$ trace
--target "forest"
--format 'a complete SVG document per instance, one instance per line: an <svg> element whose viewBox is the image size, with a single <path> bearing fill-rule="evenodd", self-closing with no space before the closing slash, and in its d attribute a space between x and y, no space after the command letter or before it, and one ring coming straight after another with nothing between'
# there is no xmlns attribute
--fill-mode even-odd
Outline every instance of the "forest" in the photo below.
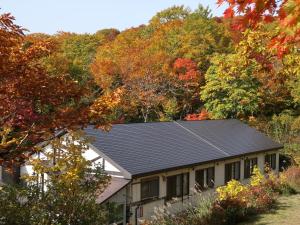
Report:
<svg viewBox="0 0 300 225"><path fill-rule="evenodd" d="M236 29L242 24L238 17L230 17L227 10L222 18L213 17L210 10L200 5L195 11L183 6L175 6L157 13L147 24L121 31L114 29L99 30L93 34L81 34L62 32L52 35L37 33L22 35L22 28L14 24L12 16L7 14L1 15L1 32L9 37L1 36L1 52L5 53L1 60L1 74L14 73L14 76L7 76L1 86L2 147L10 150L1 152L2 158L13 159L22 157L29 147L52 135L55 130L83 126L90 123L106 129L113 123L147 122L158 121L238 118L263 131L285 145L286 153L298 161L298 152L300 121L299 113L300 95L300 75L298 43L294 40L278 46L276 22L257 21L255 28ZM16 74L21 74L22 79L17 79Z"/></svg>

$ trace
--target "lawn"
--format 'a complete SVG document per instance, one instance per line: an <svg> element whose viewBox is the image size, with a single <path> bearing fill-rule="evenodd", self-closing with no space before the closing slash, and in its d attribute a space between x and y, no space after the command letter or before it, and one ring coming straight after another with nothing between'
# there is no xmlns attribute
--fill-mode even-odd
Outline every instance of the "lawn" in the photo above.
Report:
<svg viewBox="0 0 300 225"><path fill-rule="evenodd" d="M266 214L262 214L257 216L252 217L249 221L239 224L242 225L283 225L281 224L288 225L293 225L300 224L300 194L289 196L287 197L283 196L278 199L278 203L277 207L270 212Z"/></svg>

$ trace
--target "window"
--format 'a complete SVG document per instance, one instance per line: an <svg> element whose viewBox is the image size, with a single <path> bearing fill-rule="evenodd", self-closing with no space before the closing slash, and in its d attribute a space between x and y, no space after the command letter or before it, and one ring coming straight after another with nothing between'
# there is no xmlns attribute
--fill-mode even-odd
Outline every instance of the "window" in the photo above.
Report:
<svg viewBox="0 0 300 225"><path fill-rule="evenodd" d="M225 164L225 183L226 183L231 180L233 179L238 180L240 179L240 162L238 161L239 162L228 163L230 164Z"/></svg>
<svg viewBox="0 0 300 225"><path fill-rule="evenodd" d="M214 167L209 167L209 168L198 170L196 171L195 178L197 184L197 188L200 188L198 189L203 190L208 187L211 188L215 187L214 186L214 181L215 171ZM206 180L205 178L206 176Z"/></svg>
<svg viewBox="0 0 300 225"><path fill-rule="evenodd" d="M274 154L269 154L265 156L265 162L266 166L267 166L274 170L276 169L276 153L272 153Z"/></svg>
<svg viewBox="0 0 300 225"><path fill-rule="evenodd" d="M199 170L197 170L195 174L195 179L197 187L197 189L201 190L205 189L206 184L205 184L204 180L204 176L205 170L203 169Z"/></svg>
<svg viewBox="0 0 300 225"><path fill-rule="evenodd" d="M10 184L18 184L20 181L20 167L15 165L14 164L12 168L9 168L7 165L3 164L1 169L0 172L0 181L1 179L3 183ZM2 170L2 175L1 173Z"/></svg>
<svg viewBox="0 0 300 225"><path fill-rule="evenodd" d="M159 197L159 178L157 177L153 178L147 179L142 179L141 182L141 200L149 199L151 198L155 198Z"/></svg>
<svg viewBox="0 0 300 225"><path fill-rule="evenodd" d="M167 177L167 199L171 199L174 197L182 197L189 194L189 173L183 173L185 174L174 175L176 176L171 176Z"/></svg>
<svg viewBox="0 0 300 225"><path fill-rule="evenodd" d="M257 166L257 158L253 158L249 159L245 159L244 162L244 178L246 179L250 178L253 172L254 167Z"/></svg>
<svg viewBox="0 0 300 225"><path fill-rule="evenodd" d="M214 167L209 167L211 168L207 168L206 173L207 171L206 182L206 183L209 188L213 188L214 186L215 175L215 171Z"/></svg>

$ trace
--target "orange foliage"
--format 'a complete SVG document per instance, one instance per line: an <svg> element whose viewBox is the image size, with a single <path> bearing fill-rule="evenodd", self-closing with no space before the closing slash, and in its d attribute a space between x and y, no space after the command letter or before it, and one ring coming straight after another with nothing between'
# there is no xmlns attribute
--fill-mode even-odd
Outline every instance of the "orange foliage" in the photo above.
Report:
<svg viewBox="0 0 300 225"><path fill-rule="evenodd" d="M276 48L279 57L281 57L288 52L288 45L300 40L300 0L286 0L282 1L270 0L247 0L243 1L237 0L218 0L218 4L220 5L225 3L229 5L227 9L225 10L224 15L225 18L231 18L236 17L235 23L232 25L237 29L243 30L250 27L253 28L257 28L261 22L264 23L274 23L279 29L278 35L274 37L270 44L270 48Z"/></svg>
<svg viewBox="0 0 300 225"><path fill-rule="evenodd" d="M204 109L202 109L200 113L196 114L188 114L184 119L188 121L204 120L205 120L209 119L209 115L207 111Z"/></svg>
<svg viewBox="0 0 300 225"><path fill-rule="evenodd" d="M199 72L196 63L191 60L192 59L178 58L174 63L174 67L178 73L179 79L185 81L194 81L198 79L200 74Z"/></svg>
<svg viewBox="0 0 300 225"><path fill-rule="evenodd" d="M0 16L0 92L0 161L17 160L21 160L29 153L33 151L37 143L44 141L52 137L56 131L63 129L76 129L80 126L87 124L92 118L95 123L103 125L106 123L105 116L110 109L110 102L106 99L104 106L101 104L94 104L91 112L90 107L91 103L83 102L82 98L91 99L91 93L89 89L81 87L67 75L51 76L47 73L40 63L41 58L50 54L55 47L55 44L49 40L38 39L29 46L26 47L22 28L14 24L14 18L9 14L4 14ZM94 113L97 109L101 109L99 113Z"/></svg>

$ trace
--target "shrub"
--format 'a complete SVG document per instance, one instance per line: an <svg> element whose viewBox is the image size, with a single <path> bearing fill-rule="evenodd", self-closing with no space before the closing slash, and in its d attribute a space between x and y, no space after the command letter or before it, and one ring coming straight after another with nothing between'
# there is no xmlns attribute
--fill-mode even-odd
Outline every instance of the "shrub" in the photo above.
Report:
<svg viewBox="0 0 300 225"><path fill-rule="evenodd" d="M247 211L248 210L247 203L247 197L249 192L249 188L245 185L241 184L240 182L235 180L232 180L228 182L226 186L224 186L217 188L218 197L218 201L217 203L218 207L219 207L223 208L225 217L225 224L234 224L244 219L244 217L248 214Z"/></svg>
<svg viewBox="0 0 300 225"><path fill-rule="evenodd" d="M250 186L248 195L247 200L248 214L253 214L260 213L266 211L271 208L274 204L276 200L277 194L271 189L269 189L263 186Z"/></svg>
<svg viewBox="0 0 300 225"><path fill-rule="evenodd" d="M32 166L35 173L29 175L25 177L26 185L18 187L7 185L0 188L0 225L4 224L15 225L21 224L28 225L47 225L51 224L60 225L101 225L106 223L106 211L103 206L97 203L97 197L105 188L109 181L109 177L105 174L100 166L84 159L83 154L87 150L88 146L84 138L75 133L67 138L62 137L51 142L53 151L43 153L47 156L48 161L37 158L30 160ZM40 179L45 174L47 175L44 184L41 184ZM55 161L56 163L50 163Z"/></svg>
<svg viewBox="0 0 300 225"><path fill-rule="evenodd" d="M3 225L9 224L12 225L16 225L21 224L26 225L30 225L30 220L28 216L30 213L29 202L31 201L20 201L20 200L25 198L29 200L28 198L28 194L27 190L21 187L12 186L8 185L5 185L0 187L0 224Z"/></svg>
<svg viewBox="0 0 300 225"><path fill-rule="evenodd" d="M191 206L187 209L186 214L186 225L198 225L215 224L211 222L212 217L212 210L214 206L216 200L215 195L207 194L209 195L204 195L200 192L197 197L196 195L197 200L195 206Z"/></svg>
<svg viewBox="0 0 300 225"><path fill-rule="evenodd" d="M281 179L284 179L285 183L291 188L295 191L299 192L300 190L300 167L295 166L291 166L293 167L290 167L286 170L281 173Z"/></svg>
<svg viewBox="0 0 300 225"><path fill-rule="evenodd" d="M170 213L171 204L167 204L166 206L159 207L154 209L154 214L151 221L144 221L143 225L204 225L208 224L213 225L220 225L219 220L216 223L216 215L219 219L221 215L216 213L213 215L213 209L215 202L215 195L203 195L202 193L198 193L193 199L197 199L194 206L190 204L187 206L187 210L184 211L175 215L175 214Z"/></svg>
<svg viewBox="0 0 300 225"><path fill-rule="evenodd" d="M217 188L218 200L216 204L216 208L222 208L225 216L224 224L234 224L244 219L249 215L258 213L263 212L271 208L274 204L276 200L277 193L274 191L280 189L281 185L280 181L275 174L269 172L266 178L256 166L253 171L253 175L251 177L249 185L243 185L238 181L232 180L225 186Z"/></svg>
<svg viewBox="0 0 300 225"><path fill-rule="evenodd" d="M250 181L250 185L253 186L258 186L263 184L265 180L265 178L263 174L262 174L260 170L256 165L253 169L252 175Z"/></svg>
<svg viewBox="0 0 300 225"><path fill-rule="evenodd" d="M271 208L274 204L277 196L276 191L280 189L280 184L279 180L276 175L267 168L266 167L267 175L265 176L263 175L260 170L257 166L255 166L250 180L249 190L247 198L248 210L249 214L254 213L258 213L263 212Z"/></svg>
<svg viewBox="0 0 300 225"><path fill-rule="evenodd" d="M218 199L222 201L224 200L231 199L244 201L245 200L243 196L244 193L247 192L247 187L236 180L232 180L228 182L227 185L219 187L216 190L218 195Z"/></svg>
<svg viewBox="0 0 300 225"><path fill-rule="evenodd" d="M293 189L287 184L285 177L280 174L280 176L279 176L270 169L271 168L265 167L266 175L264 176L257 167L255 167L252 174L250 184L251 187L262 187L260 188L264 193L264 191L270 193L289 194L293 193Z"/></svg>
<svg viewBox="0 0 300 225"><path fill-rule="evenodd" d="M195 206L190 205L186 211L175 215L170 213L168 209L171 205L156 209L156 213L153 221L144 223L148 225L202 225L206 224L215 225L231 225L242 221L251 215L261 213L267 211L275 205L278 194L288 194L292 193L295 187L300 188L300 168L296 167L292 167L282 173L278 176L274 173L267 169L267 174L263 175L257 167L255 167L249 183L251 184L245 185L236 180L232 180L227 183L227 185L217 188L216 191L217 196L210 195L206 196L201 193L196 196L195 200L198 196Z"/></svg>

